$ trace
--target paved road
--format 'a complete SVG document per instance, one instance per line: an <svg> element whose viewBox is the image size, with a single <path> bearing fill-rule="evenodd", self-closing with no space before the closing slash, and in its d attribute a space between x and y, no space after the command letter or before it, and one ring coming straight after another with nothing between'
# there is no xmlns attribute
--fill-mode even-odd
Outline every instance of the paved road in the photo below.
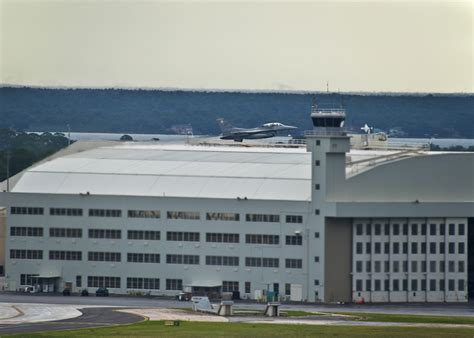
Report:
<svg viewBox="0 0 474 338"><path fill-rule="evenodd" d="M115 306L131 308L191 308L190 302L180 302L168 299L149 297L112 296L108 297L94 297L96 296L84 297L74 296L66 297L59 295L37 294L39 295L4 292L0 294L0 302L16 303L65 304L97 306ZM411 303L369 304L362 305L352 304L341 305L307 304L296 303L292 304L285 304L281 307L285 309L309 311L328 311L351 312L364 312L397 313L435 315L470 316L474 316L474 302L467 303ZM235 306L239 308L260 309L264 308L264 304L260 303L242 302L237 302Z"/></svg>
<svg viewBox="0 0 474 338"><path fill-rule="evenodd" d="M142 321L143 317L137 315L114 311L114 308L87 308L79 310L84 314L82 316L70 319L55 321L9 325L0 325L0 334L29 333L34 332L71 329L88 328L108 326L120 324L127 324Z"/></svg>

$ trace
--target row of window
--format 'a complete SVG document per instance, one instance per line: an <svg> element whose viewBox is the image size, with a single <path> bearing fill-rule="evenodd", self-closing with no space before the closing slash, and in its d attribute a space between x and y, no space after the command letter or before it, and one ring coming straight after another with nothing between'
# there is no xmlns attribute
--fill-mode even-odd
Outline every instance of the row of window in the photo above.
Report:
<svg viewBox="0 0 474 338"><path fill-rule="evenodd" d="M200 265L200 255L171 254L166 254L166 264L175 264ZM253 257L245 257L245 266L252 267L262 267L279 268L279 258ZM235 256L206 256L205 261L205 265L228 266L239 266L239 257ZM148 253L127 253L127 262L138 263L160 263L160 254ZM49 253L49 260L65 260L82 261L82 251L71 251L51 250ZM121 262L121 252L88 252L88 261ZM39 250L20 250L12 249L10 252L10 258L15 259L42 259L43 255L43 251ZM302 259L285 259L285 267L302 269Z"/></svg>
<svg viewBox="0 0 474 338"><path fill-rule="evenodd" d="M240 213L218 212L206 212L206 220L221 221L240 221ZM194 211L166 211L167 219L200 220L200 212ZM270 214L246 214L246 222L280 222L280 215ZM77 208L49 208L49 214L53 216L83 216L83 209ZM122 211L118 209L88 209L88 215L92 217L122 217ZM161 218L161 214L160 210L128 210L127 215L130 218ZM40 207L10 207L11 214L40 215L44 215L44 208ZM303 216L299 215L286 215L286 223L303 223Z"/></svg>
<svg viewBox="0 0 474 338"><path fill-rule="evenodd" d="M355 269L358 274L363 272L370 273L374 272L378 273L382 272L389 273L408 272L409 268L409 264L408 261L392 261L392 270L390 271L390 261L374 261L374 265L372 270L372 261L365 261L365 270L364 267L363 261L356 261L356 265ZM427 267L427 261L410 261L410 272L415 273L424 273L428 272ZM451 273L457 272L461 273L465 272L465 262L463 261L453 261L448 261L447 271ZM446 269L445 266L445 260L441 261L429 261L429 273L444 273ZM382 263L383 265L383 272L382 270Z"/></svg>
<svg viewBox="0 0 474 338"><path fill-rule="evenodd" d="M409 227L411 236L421 235L426 237L428 228L427 224L415 224L417 223L409 224L375 224L356 224L356 235L364 235L364 227L365 229L365 235L372 235L372 230L375 236L382 235L382 231L385 236L390 236L390 226L392 229L392 235L400 235L400 231L405 236L409 234ZM434 236L438 235L445 236L446 229L445 224L429 224L429 235ZM456 223L450 223L448 229L448 234L452 236L456 235ZM457 235L461 236L465 236L465 224L462 223L457 225L458 230Z"/></svg>
<svg viewBox="0 0 474 338"><path fill-rule="evenodd" d="M240 243L240 235L237 233L206 233L206 242L227 243ZM255 244L263 244L278 245L280 241L278 235L246 234L246 243ZM136 230L128 230L127 234L127 238L131 240L161 240L160 231ZM121 239L121 230L111 229L88 229L88 237L100 239ZM82 229L78 228L50 228L50 237L82 238ZM200 232L167 232L167 241L200 241ZM39 227L10 227L10 236L43 236L43 228ZM286 245L302 245L302 236L297 235L293 236L286 236Z"/></svg>
<svg viewBox="0 0 474 338"><path fill-rule="evenodd" d="M408 254L410 249L410 254L427 254L427 244L429 244L429 254L445 254L445 242L432 242L428 243L424 242L401 242L403 243L395 242L392 243L392 250L390 251L390 242L373 242L375 243L367 242L365 244L365 252L364 249L364 243L360 242L356 242L356 254L372 254L372 247L374 254L382 254L382 244L383 246L383 254ZM457 242L457 252L456 250L456 242L448 242L448 254L465 254L465 242Z"/></svg>
<svg viewBox="0 0 474 338"><path fill-rule="evenodd" d="M446 291L445 279L429 279L429 289L427 289L427 279L410 279L410 290L408 289L409 283L409 279L393 279L391 284L389 279L382 280L378 279L373 280L373 286L371 279L365 280L365 287L362 279L357 279L356 282L355 291ZM457 280L457 290L455 289L456 279L448 279L448 291L464 291L465 289L465 280L461 279ZM392 287L390 290L390 283Z"/></svg>

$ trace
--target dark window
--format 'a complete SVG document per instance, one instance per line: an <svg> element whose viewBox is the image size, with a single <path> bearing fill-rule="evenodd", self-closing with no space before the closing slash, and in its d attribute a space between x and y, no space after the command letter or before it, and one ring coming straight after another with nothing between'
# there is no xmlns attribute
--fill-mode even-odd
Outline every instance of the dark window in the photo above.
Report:
<svg viewBox="0 0 474 338"><path fill-rule="evenodd" d="M239 291L239 282L237 281L223 281L222 287L222 291L225 292L230 292Z"/></svg>
<svg viewBox="0 0 474 338"><path fill-rule="evenodd" d="M296 223L300 224L303 223L303 216L299 215L286 215L286 223Z"/></svg>
<svg viewBox="0 0 474 338"><path fill-rule="evenodd" d="M292 236L286 236L286 245L302 245L302 236L300 235L296 235Z"/></svg>

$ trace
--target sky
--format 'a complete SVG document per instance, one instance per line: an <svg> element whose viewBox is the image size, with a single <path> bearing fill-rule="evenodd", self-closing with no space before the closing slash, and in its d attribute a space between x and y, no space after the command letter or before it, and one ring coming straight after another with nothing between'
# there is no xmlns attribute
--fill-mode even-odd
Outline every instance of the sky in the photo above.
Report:
<svg viewBox="0 0 474 338"><path fill-rule="evenodd" d="M169 88L233 90L290 90L360 92L473 92L473 1L348 1L272 2L268 1L214 2L189 1L171 2L158 1L38 0L0 0L0 83L5 84L58 87L102 87Z"/></svg>

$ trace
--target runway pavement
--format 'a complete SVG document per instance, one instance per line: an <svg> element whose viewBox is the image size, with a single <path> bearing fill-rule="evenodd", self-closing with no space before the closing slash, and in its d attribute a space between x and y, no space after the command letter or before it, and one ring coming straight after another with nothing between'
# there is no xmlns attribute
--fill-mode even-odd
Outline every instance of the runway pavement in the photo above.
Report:
<svg viewBox="0 0 474 338"><path fill-rule="evenodd" d="M117 325L130 324L144 320L143 316L123 312L115 311L117 308L106 307L108 308L99 308L96 307L80 309L82 315L78 317L55 321L38 322L34 323L8 324L0 324L0 335L4 334L25 333L56 330L87 328L99 327Z"/></svg>

